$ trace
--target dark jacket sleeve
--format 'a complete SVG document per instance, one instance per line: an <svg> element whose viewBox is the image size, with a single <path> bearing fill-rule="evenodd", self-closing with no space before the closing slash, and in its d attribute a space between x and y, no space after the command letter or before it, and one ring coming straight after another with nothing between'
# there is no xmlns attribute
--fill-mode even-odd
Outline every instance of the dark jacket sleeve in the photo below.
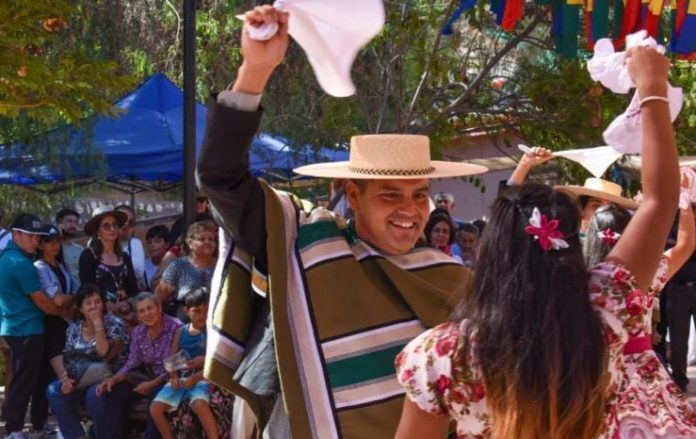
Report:
<svg viewBox="0 0 696 439"><path fill-rule="evenodd" d="M80 285L96 284L96 274L97 262L90 248L86 247L82 252L80 256L79 263L79 267Z"/></svg>
<svg viewBox="0 0 696 439"><path fill-rule="evenodd" d="M258 179L250 174L249 153L251 143L258 130L262 113L260 109L254 112L242 111L218 104L214 96L209 102L206 132L197 165L197 185L209 199L215 219L226 231L232 235L236 243L256 258L257 266L263 270L266 266L266 239L264 193Z"/></svg>

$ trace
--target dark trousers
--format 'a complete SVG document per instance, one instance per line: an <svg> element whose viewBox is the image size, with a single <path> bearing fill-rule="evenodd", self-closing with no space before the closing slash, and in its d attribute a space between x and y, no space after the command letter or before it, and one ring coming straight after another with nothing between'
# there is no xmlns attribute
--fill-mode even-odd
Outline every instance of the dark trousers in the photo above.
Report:
<svg viewBox="0 0 696 439"><path fill-rule="evenodd" d="M26 412L29 401L39 393L44 394L46 388L40 388L40 379L43 360L44 340L44 335L32 335L28 336L4 336L11 352L13 376L6 394L3 416L6 423L5 431L8 435L13 432L18 432L23 429ZM47 415L46 410L48 405L42 405L40 401L37 408L33 403L30 417L34 428L43 428ZM38 398L45 401L45 396Z"/></svg>
<svg viewBox="0 0 696 439"><path fill-rule="evenodd" d="M132 404L143 396L134 392L132 386L127 382L121 382L114 386L110 392L104 392L101 396L92 398L90 394L87 395L87 403L89 407L90 414L95 417L95 434L98 439L121 439L125 437L126 423L128 412L131 408ZM160 434L148 411L146 424L145 439L162 439ZM149 403L151 403L163 385L153 390L147 397Z"/></svg>
<svg viewBox="0 0 696 439"><path fill-rule="evenodd" d="M687 360L690 324L691 317L696 323L696 285L687 286L687 285L673 282L668 285L663 293L668 293L667 303L669 318L668 326L669 326L671 352L670 359L672 374L675 381L681 388L685 388L688 383L687 373Z"/></svg>

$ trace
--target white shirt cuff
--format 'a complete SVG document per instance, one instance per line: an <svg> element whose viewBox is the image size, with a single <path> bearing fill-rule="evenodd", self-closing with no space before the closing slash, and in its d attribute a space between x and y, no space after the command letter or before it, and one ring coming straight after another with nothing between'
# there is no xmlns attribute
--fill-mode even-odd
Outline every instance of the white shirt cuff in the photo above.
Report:
<svg viewBox="0 0 696 439"><path fill-rule="evenodd" d="M226 90L219 93L217 98L217 102L222 105L242 111L247 111L252 112L258 110L262 96L261 94L257 95L237 92L230 90Z"/></svg>

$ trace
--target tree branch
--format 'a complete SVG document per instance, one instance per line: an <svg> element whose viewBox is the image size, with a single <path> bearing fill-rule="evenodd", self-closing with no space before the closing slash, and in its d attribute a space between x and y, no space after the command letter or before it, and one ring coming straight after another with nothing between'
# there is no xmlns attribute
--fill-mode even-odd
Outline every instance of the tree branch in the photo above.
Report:
<svg viewBox="0 0 696 439"><path fill-rule="evenodd" d="M490 72L501 60L505 56L532 32L543 20L546 15L546 11L542 8L538 8L533 19L525 29L507 42L507 44L490 59L477 76L470 86L461 96L454 100L450 106L444 112L444 114L450 114L456 111L460 105L472 97L475 92L479 89L484 80Z"/></svg>
<svg viewBox="0 0 696 439"><path fill-rule="evenodd" d="M436 39L418 85L411 100L409 107L404 118L404 127L408 127L410 124L410 120L417 101L423 88L429 72L430 67L437 54L442 38L442 34L441 30L447 22L453 11L456 0L451 0L447 8L445 15L445 20L439 28Z"/></svg>

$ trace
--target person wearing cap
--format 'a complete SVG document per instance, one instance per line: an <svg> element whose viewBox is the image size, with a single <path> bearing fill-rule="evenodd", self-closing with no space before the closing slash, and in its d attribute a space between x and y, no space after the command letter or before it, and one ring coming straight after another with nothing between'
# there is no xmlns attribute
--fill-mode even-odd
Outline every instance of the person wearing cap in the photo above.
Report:
<svg viewBox="0 0 696 439"><path fill-rule="evenodd" d="M320 178L347 178L346 191L355 219L348 221L323 208L305 211L299 199L271 188L250 174L248 152L261 120L260 95L276 66L282 62L288 45L287 16L266 5L246 13L246 26L278 22L279 33L268 41L252 41L244 30L241 41L244 60L232 89L219 94L210 106L207 130L197 169L198 186L207 194L216 220L225 232L221 239L220 262L226 268L217 270L213 280L206 378L237 395L233 412L233 438L249 438L257 426L265 438L381 438L394 437L405 393L398 388L393 363L395 354L417 331L446 320L452 304L466 289L471 273L443 252L429 248L414 249L429 217L429 179L478 174L487 168L467 164L431 161L427 136L383 135L354 136L351 140L350 162L337 162L300 168L295 172Z"/></svg>
<svg viewBox="0 0 696 439"><path fill-rule="evenodd" d="M84 247L74 241L79 230L79 226L80 216L78 212L70 208L63 208L56 215L55 220L62 237L61 256L66 267L67 267L74 279L79 279L79 259Z"/></svg>
<svg viewBox="0 0 696 439"><path fill-rule="evenodd" d="M66 266L62 257L62 238L59 228L50 224L46 229L46 234L41 236L37 254L38 258L34 263L43 289L56 305L65 309L67 314L73 304L79 285ZM66 320L61 317L48 315L45 320L46 336L45 351L53 369L59 378L64 371L62 361L62 353L65 340L65 334L68 325Z"/></svg>
<svg viewBox="0 0 696 439"><path fill-rule="evenodd" d="M12 224L12 240L0 254L0 312L2 316L0 323L0 334L10 347L13 373L12 380L5 394L5 402L2 415L6 423L5 428L6 438L23 438L23 429L28 403L32 400L30 419L36 435L42 432L47 419L47 411L41 400L45 401L45 387L41 387L39 381L41 369L41 359L44 353L45 315L61 316L65 312L53 302L43 288L31 259L39 246L39 237L47 233L37 216L23 212L15 218Z"/></svg>

